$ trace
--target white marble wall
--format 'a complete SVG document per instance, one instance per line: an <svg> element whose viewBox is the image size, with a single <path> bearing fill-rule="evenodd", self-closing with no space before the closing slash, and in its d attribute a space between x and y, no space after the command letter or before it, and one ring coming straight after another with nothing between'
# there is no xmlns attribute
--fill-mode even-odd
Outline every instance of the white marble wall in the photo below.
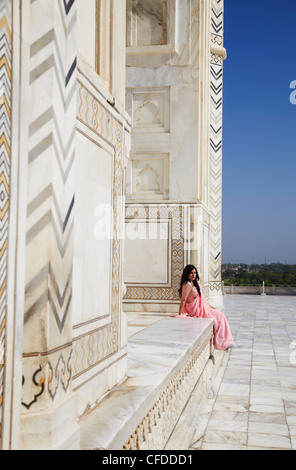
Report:
<svg viewBox="0 0 296 470"><path fill-rule="evenodd" d="M74 241L73 289L73 388L76 400L78 416L82 416L88 408L125 378L127 366L126 362L127 330L126 318L122 310L122 288L123 240L122 225L124 214L124 174L130 146L130 118L124 109L125 101L125 82L122 78L125 68L124 42L125 32L125 22L121 20L125 15L125 1L115 8L111 0L99 3L93 0L86 0L90 4L85 9L85 0L78 0L78 68L77 85L76 162L76 195Z"/></svg>
<svg viewBox="0 0 296 470"><path fill-rule="evenodd" d="M65 1L60 0L8 1L5 10L0 9L2 22L7 27L13 59L12 87L6 89L13 94L11 137L12 150L8 140L10 171L9 175L11 228L5 240L10 259L5 268L4 297L5 316L0 315L0 406L0 447L20 449L76 449L80 448L78 419L84 412L126 376L127 318L122 311L122 283L124 200L124 176L130 145L130 119L124 108L125 102L125 45L125 3L121 2L120 9L112 8L113 1L105 0L107 18L99 17L96 0ZM98 60L98 20L109 24L109 34L105 38L105 48L111 51L106 64L103 56ZM97 209L107 205L112 217L106 221L110 238L101 238L95 230L99 217Z"/></svg>
<svg viewBox="0 0 296 470"><path fill-rule="evenodd" d="M36 0L32 2L22 2L21 15L22 31L28 31L28 37L21 37L22 42L28 39L28 55L22 54L20 59L23 75L20 103L25 95L29 103L28 111L24 116L20 107L19 117L27 145L22 148L22 158L28 162L27 174L21 177L27 179L26 209L25 272L24 330L23 336L21 448L28 449L76 448L79 444L79 431L72 385L72 338L73 258L75 191L75 149L76 99L75 95L77 54L76 39L76 3L51 0ZM19 4L15 2L14 8L19 8Z"/></svg>
<svg viewBox="0 0 296 470"><path fill-rule="evenodd" d="M8 240L9 263L5 268L7 307L5 319L1 313L1 344L5 342L5 356L1 356L1 374L5 370L5 382L1 381L1 416L1 447L30 449L79 448L78 418L125 377L127 346L126 316L122 311L122 298L125 294L125 309L171 311L178 308L177 290L184 264L192 261L200 269L205 293L209 292L213 267L211 257L218 242L210 233L219 233L219 224L212 230L219 195L210 208L213 185L208 176L216 155L209 159L207 133L210 117L209 97L210 81L209 53L210 37L206 36L207 50L199 48L201 34L210 30L211 8L201 9L205 2L181 0L129 2L127 33L125 26L125 1L114 8L113 0L105 0L98 11L96 0L33 0L13 0L12 45L14 68L11 149L10 212L11 222ZM100 236L96 229L102 215L98 209L103 204L113 215L106 222L111 239ZM124 215L130 232L124 253ZM127 63L127 113L125 109L125 56ZM151 221L149 239L141 236L147 230L147 218ZM126 57L124 36L130 41ZM216 45L212 52L219 56L221 50ZM127 289L123 285L123 263ZM134 120L132 136L130 117Z"/></svg>
<svg viewBox="0 0 296 470"><path fill-rule="evenodd" d="M127 43L127 109L132 117L132 139L131 156L127 171L126 189L128 209L135 203L140 207L158 207L160 215L164 212L159 204L165 204L168 212L171 204L181 204L184 208L182 218L183 235L177 240L178 250L172 249L160 239L156 241L139 240L127 242L125 256L130 262L125 268L125 279L127 286L125 301L125 310L158 310L157 299L162 301L161 310L177 310L178 299L177 288L183 266L189 262L196 265L200 273L204 292L209 298L214 281L219 279L219 266L216 261L214 270L212 253L221 237L221 227L216 228L215 215L212 209L216 204L221 211L221 199L212 205L211 199L221 187L221 181L211 177L212 163L210 152L210 108L211 98L210 89L211 2L172 0L165 2L160 0L151 5L145 2L145 10L141 2L128 2ZM148 277L145 268L140 275L135 252L140 253L142 247L143 266L147 262L146 258L159 259L159 265L153 261L154 270ZM170 280L164 278L164 268L169 265ZM164 293L169 283L173 292L169 298ZM157 29L155 36L150 32ZM132 221L128 217L127 225ZM214 243L213 232L216 238Z"/></svg>
<svg viewBox="0 0 296 470"><path fill-rule="evenodd" d="M125 159L129 151L130 131L129 118L118 102L116 111L110 104L112 97L102 85L91 68L81 60L78 65L77 96L77 129L76 138L77 160L76 183L76 204L74 240L73 299L73 384L79 416L124 378L126 373L126 357L127 331L126 318L122 311L122 285L123 241L122 225L124 214L124 181Z"/></svg>

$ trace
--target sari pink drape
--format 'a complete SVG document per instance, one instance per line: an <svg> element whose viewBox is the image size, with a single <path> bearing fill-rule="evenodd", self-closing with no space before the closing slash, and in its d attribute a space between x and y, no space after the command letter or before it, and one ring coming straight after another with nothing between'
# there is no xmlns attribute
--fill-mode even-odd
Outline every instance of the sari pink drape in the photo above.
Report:
<svg viewBox="0 0 296 470"><path fill-rule="evenodd" d="M208 303L202 293L200 297L199 295L190 303L186 303L184 309L183 314L176 318L187 318L191 317L196 318L209 318L213 319L214 323L214 345L217 350L221 350L223 351L235 344L231 331L229 324L225 315L221 312L217 310L212 308Z"/></svg>

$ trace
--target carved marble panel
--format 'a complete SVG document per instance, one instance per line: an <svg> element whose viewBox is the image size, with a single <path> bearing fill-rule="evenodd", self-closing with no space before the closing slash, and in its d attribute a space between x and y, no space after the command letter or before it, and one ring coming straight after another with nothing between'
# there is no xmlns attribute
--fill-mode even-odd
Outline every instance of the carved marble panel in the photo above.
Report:
<svg viewBox="0 0 296 470"><path fill-rule="evenodd" d="M127 178L132 193L128 195L131 199L142 200L164 200L169 198L169 154L142 154L140 155L133 155L130 160Z"/></svg>
<svg viewBox="0 0 296 470"><path fill-rule="evenodd" d="M129 89L127 92L127 106L128 112L132 115L133 125L133 133L151 133L168 132L170 127L170 113L169 90L168 86L161 88L139 88Z"/></svg>

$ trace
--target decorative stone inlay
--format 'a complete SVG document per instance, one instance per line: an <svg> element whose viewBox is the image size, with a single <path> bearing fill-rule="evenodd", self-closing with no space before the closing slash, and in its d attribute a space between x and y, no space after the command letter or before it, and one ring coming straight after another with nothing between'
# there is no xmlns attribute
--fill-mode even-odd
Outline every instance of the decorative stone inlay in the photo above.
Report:
<svg viewBox="0 0 296 470"><path fill-rule="evenodd" d="M0 145L1 149L0 162L0 230L1 234L0 241L0 451L2 446L3 421L2 423L4 397L5 393L5 380L6 358L5 354L7 339L7 283L8 261L8 243L9 227L10 195L11 159L11 131L10 127L11 123L12 63L12 8L11 1L7 0L2 0L0 8L0 40L1 54L0 69L1 73L0 90L0 106L1 110L0 121Z"/></svg>
<svg viewBox="0 0 296 470"><path fill-rule="evenodd" d="M221 291L222 289L222 282L210 282L209 285L211 291Z"/></svg>

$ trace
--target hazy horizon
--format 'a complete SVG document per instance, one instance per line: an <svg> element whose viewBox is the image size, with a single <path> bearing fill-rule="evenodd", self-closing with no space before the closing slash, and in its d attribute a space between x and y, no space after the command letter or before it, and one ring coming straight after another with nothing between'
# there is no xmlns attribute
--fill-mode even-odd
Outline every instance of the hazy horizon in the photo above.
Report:
<svg viewBox="0 0 296 470"><path fill-rule="evenodd" d="M296 266L296 263L286 263L276 262L264 263L266 262L260 263L255 262L253 263L248 263L241 261L243 262L223 262L222 265L232 264L233 265L240 265L245 264L250 266L251 265L258 265L262 266L264 265L268 266L274 264L279 264L287 266Z"/></svg>

